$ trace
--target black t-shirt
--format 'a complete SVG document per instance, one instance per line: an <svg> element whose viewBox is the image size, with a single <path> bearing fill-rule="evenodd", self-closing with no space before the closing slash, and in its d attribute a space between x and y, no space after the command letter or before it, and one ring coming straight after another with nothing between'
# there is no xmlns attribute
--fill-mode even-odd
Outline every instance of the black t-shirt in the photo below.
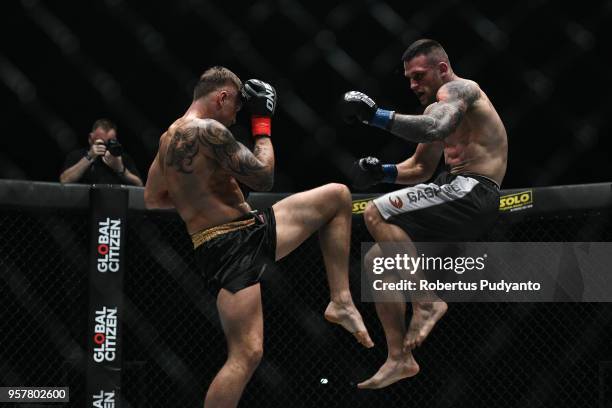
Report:
<svg viewBox="0 0 612 408"><path fill-rule="evenodd" d="M125 180L112 169L103 162L101 158L96 158L94 161L79 180L75 181L76 183L91 184L125 184ZM62 172L74 165L86 155L88 149L83 148L70 152L66 158ZM126 169L140 178L141 176L132 159L127 153L123 152L121 157Z"/></svg>

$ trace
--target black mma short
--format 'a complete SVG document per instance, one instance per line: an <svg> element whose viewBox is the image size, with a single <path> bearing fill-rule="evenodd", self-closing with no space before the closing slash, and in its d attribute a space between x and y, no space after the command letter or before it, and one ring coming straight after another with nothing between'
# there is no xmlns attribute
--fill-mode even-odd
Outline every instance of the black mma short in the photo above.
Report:
<svg viewBox="0 0 612 408"><path fill-rule="evenodd" d="M261 211L254 211L232 222L213 227L193 234L191 236L195 251L197 265L205 278L211 290L217 295L221 287L233 293L250 286L258 283L267 267L275 262L276 242L276 228L274 214L272 207Z"/></svg>

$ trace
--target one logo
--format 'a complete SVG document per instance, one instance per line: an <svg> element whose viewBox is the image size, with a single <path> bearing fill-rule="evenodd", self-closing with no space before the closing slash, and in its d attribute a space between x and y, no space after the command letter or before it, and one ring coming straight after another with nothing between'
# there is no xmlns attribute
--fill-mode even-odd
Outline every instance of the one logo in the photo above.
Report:
<svg viewBox="0 0 612 408"><path fill-rule="evenodd" d="M97 263L97 270L102 273L109 272L117 272L119 269L119 263L121 236L121 219L111 219L107 217L106 219L98 223L98 229L97 250L98 254Z"/></svg>
<svg viewBox="0 0 612 408"><path fill-rule="evenodd" d="M93 355L93 360L98 363L105 361L114 361L116 356L117 326L117 307L111 308L105 306L100 309L95 311L94 324L94 331L93 340L94 344Z"/></svg>
<svg viewBox="0 0 612 408"><path fill-rule="evenodd" d="M94 394L91 407L100 408L115 408L115 391L111 391L107 392L101 389L98 394Z"/></svg>
<svg viewBox="0 0 612 408"><path fill-rule="evenodd" d="M373 107L375 106L375 102L373 100L363 93L358 91L350 91L345 94L345 100L350 101L361 101L367 104L368 106Z"/></svg>
<svg viewBox="0 0 612 408"><path fill-rule="evenodd" d="M396 195L395 199L392 199L390 195L389 197L389 201L394 207L399 209L402 208L403 204L403 202L400 197L397 197Z"/></svg>
<svg viewBox="0 0 612 408"><path fill-rule="evenodd" d="M521 192L503 196L500 197L499 211L513 211L522 210L533 207L533 191L531 190Z"/></svg>
<svg viewBox="0 0 612 408"><path fill-rule="evenodd" d="M265 90L266 92L265 96L266 100L266 106L267 108L271 113L274 112L274 107L275 109L274 102L275 94L273 89L270 84L264 83Z"/></svg>
<svg viewBox="0 0 612 408"><path fill-rule="evenodd" d="M251 79L242 87L241 92L243 98L247 100L247 101L251 99L251 93L258 94L256 95L261 96L260 90L256 90L249 84L252 83L264 88L265 93L263 96L266 100L266 108L272 113L274 113L275 107L275 101L276 97L275 92L273 88L270 84L264 82L256 79ZM249 91L246 91L248 87Z"/></svg>

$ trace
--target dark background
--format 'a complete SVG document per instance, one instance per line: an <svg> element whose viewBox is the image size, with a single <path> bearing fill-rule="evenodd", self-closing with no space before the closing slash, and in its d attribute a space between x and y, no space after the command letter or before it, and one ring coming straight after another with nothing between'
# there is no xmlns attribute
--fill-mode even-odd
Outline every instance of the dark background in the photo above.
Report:
<svg viewBox="0 0 612 408"><path fill-rule="evenodd" d="M612 36L612 1L561 4L546 0L498 4L484 1L461 2L351 1L302 2L295 0L238 2L184 0L157 2L113 0L77 2L49 2L26 0L3 3L1 16L0 89L2 134L0 141L0 178L57 181L66 153L86 144L92 122L99 117L109 117L119 124L118 136L144 176L154 156L160 134L189 106L194 81L205 68L219 64L229 67L243 79L255 77L271 82L278 89L280 105L273 123L277 162L275 191L296 191L332 181L347 182L351 161L366 155L376 155L386 162L397 162L409 156L415 147L380 130L363 126L347 126L338 119L334 105L343 92L356 88L373 96L380 106L412 114L422 111L401 72L400 55L411 42L424 36L439 40L447 50L457 74L477 81L496 106L508 130L510 151L505 188L607 181L612 166L609 159L610 102L609 40ZM233 129L239 138L248 136L244 124ZM246 115L240 115L239 123L248 124Z"/></svg>
<svg viewBox="0 0 612 408"><path fill-rule="evenodd" d="M426 36L444 43L457 74L478 81L497 108L508 129L510 152L505 188L610 181L609 141L610 94L609 41L612 36L612 1L563 4L551 1L504 3L503 8L495 2L287 1L224 2L177 0L170 2L120 1L69 2L3 1L0 14L0 95L1 101L0 178L56 181L67 152L85 145L93 120L106 116L119 123L119 137L144 175L156 151L158 136L189 106L193 84L200 73L210 65L225 64L244 79L256 77L269 81L279 90L280 103L274 123L277 168L275 191L295 191L333 181L348 182L348 170L354 159L371 153L388 162L403 160L415 148L376 128L343 125L333 109L343 91L359 88L374 97L381 106L413 114L422 111L401 74L400 55L412 41ZM612 407L612 311L608 303L493 304L454 304L416 356L424 371L412 380L400 382L381 392L356 391L354 383L371 376L385 359L384 338L371 303L359 305L378 347L364 351L346 333L322 320L327 292L318 243L314 238L281 263L265 284L263 300L266 317L265 358L244 393L241 407L384 407ZM87 212L18 209L0 213L0 249L0 334L0 384L69 385L74 406L85 406L84 363L86 358L87 256ZM176 214L135 213L130 215L128 235L123 393L133 406L200 406L205 390L225 356L224 343L212 298L206 296L193 262L189 240ZM520 212L505 215L488 239L494 241L611 241L611 210L595 209L529 217ZM352 271L357 270L359 243L369 240L361 217L354 217ZM234 133L248 139L247 126L237 126Z"/></svg>
<svg viewBox="0 0 612 408"><path fill-rule="evenodd" d="M357 302L376 347L365 350L343 329L324 320L323 314L329 298L321 252L316 235L264 273L262 287L264 318L264 358L246 388L239 406L245 408L389 408L394 407L461 408L489 407L502 408L612 408L612 304L576 302L584 286L571 261L574 251L566 251L559 260L560 278L554 303L450 303L448 312L414 355L423 370L416 376L377 391L358 390L354 385L373 375L387 357L383 332L371 302ZM91 339L88 335L88 258L91 214L78 206L81 188L38 186L37 195L17 190L12 195L27 203L11 210L2 205L0 216L0 233L0 386L70 386L70 407L92 406L84 388ZM122 382L121 394L130 402L121 408L201 408L206 390L226 356L226 348L213 297L195 264L191 242L177 213L132 210L128 212L124 258ZM536 210L547 199L535 188L535 209L504 213L484 239L489 242L587 241L612 241L612 209L569 210L560 206L554 213ZM353 217L350 278L354 299L360 299L360 243L371 241L361 216ZM61 209L52 209L49 201L57 203L63 201ZM16 408L34 407L15 403ZM600 195L610 197L603 187Z"/></svg>

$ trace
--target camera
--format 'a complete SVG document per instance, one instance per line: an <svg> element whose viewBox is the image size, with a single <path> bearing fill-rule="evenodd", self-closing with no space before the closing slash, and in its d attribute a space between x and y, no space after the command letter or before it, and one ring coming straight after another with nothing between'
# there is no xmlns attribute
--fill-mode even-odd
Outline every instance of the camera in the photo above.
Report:
<svg viewBox="0 0 612 408"><path fill-rule="evenodd" d="M110 153L112 155L116 157L121 156L123 152L123 148L121 144L115 139L109 139L105 144L107 149Z"/></svg>

